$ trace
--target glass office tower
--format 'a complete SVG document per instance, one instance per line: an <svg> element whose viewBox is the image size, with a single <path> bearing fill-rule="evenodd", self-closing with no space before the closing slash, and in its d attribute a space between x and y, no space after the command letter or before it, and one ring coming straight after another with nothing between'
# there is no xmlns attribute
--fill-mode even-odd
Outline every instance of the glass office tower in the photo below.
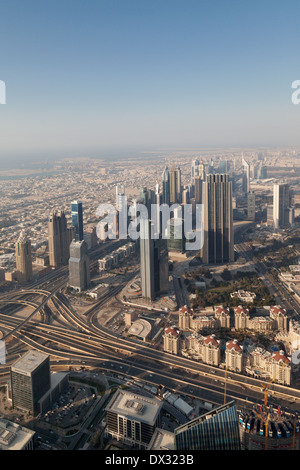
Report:
<svg viewBox="0 0 300 470"><path fill-rule="evenodd" d="M178 450L241 450L241 446L237 410L233 401L230 402L215 409L175 429L175 449Z"/></svg>
<svg viewBox="0 0 300 470"><path fill-rule="evenodd" d="M72 222L72 226L74 227L75 231L75 238L77 241L81 241L84 239L83 230L83 219L82 202L77 201L73 201L71 204Z"/></svg>

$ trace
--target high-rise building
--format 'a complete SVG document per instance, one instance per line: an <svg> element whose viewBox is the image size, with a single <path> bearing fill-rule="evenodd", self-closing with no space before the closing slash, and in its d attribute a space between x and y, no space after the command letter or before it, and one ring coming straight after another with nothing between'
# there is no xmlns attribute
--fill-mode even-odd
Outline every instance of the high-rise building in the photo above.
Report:
<svg viewBox="0 0 300 470"><path fill-rule="evenodd" d="M167 165L163 172L162 177L162 203L165 204L169 205L170 203L170 176L169 171Z"/></svg>
<svg viewBox="0 0 300 470"><path fill-rule="evenodd" d="M267 177L267 167L260 162L258 173L259 180L260 179L266 179Z"/></svg>
<svg viewBox="0 0 300 470"><path fill-rule="evenodd" d="M275 184L273 190L273 223L275 229L281 229L285 228L289 226L289 221L290 199L290 190L288 184Z"/></svg>
<svg viewBox="0 0 300 470"><path fill-rule="evenodd" d="M89 257L87 253L87 243L83 240L79 241L73 240L70 246L69 271L69 283L70 287L71 287L79 292L81 292L87 289L90 283L90 262Z"/></svg>
<svg viewBox="0 0 300 470"><path fill-rule="evenodd" d="M202 202L202 187L203 181L200 176L196 176L194 180L194 196L196 204L201 204Z"/></svg>
<svg viewBox="0 0 300 470"><path fill-rule="evenodd" d="M127 199L125 193L125 186L121 185L116 187L116 202L117 218L116 223L117 227L117 238L123 238L123 239L127 238L128 230L128 222L129 224L128 215L128 208Z"/></svg>
<svg viewBox="0 0 300 470"><path fill-rule="evenodd" d="M150 300L154 300L160 294L168 292L168 251L163 245L161 238L155 239L153 237L154 228L150 219L141 218L140 223L140 252L141 272L142 292L142 296Z"/></svg>
<svg viewBox="0 0 300 470"><path fill-rule="evenodd" d="M199 176L199 167L200 163L198 159L196 159L192 161L191 172L191 179L192 185L194 185L194 181L195 177Z"/></svg>
<svg viewBox="0 0 300 470"><path fill-rule="evenodd" d="M232 401L224 405L218 407L202 415L175 429L175 447L176 451L213 450L241 450L238 414L235 403Z"/></svg>
<svg viewBox="0 0 300 470"><path fill-rule="evenodd" d="M250 220L255 220L256 206L256 202L255 195L254 191L250 191L247 195L247 219Z"/></svg>
<svg viewBox="0 0 300 470"><path fill-rule="evenodd" d="M15 246L16 266L16 272L18 281L25 282L29 281L33 279L32 262L31 243L29 239L25 235L24 231L22 231L17 241Z"/></svg>
<svg viewBox="0 0 300 470"><path fill-rule="evenodd" d="M82 202L78 201L73 201L71 204L72 225L74 227L75 231L75 239L80 241L84 239L83 228L83 217Z"/></svg>
<svg viewBox="0 0 300 470"><path fill-rule="evenodd" d="M173 165L171 168L169 173L170 177L170 204L179 203L181 202L181 172L180 168L177 168Z"/></svg>
<svg viewBox="0 0 300 470"><path fill-rule="evenodd" d="M24 356L17 360L11 368L11 373L12 405L15 409L28 412L33 415L39 414L40 408L38 402L42 397L50 388L51 384L50 379L50 356L35 350L29 350Z"/></svg>
<svg viewBox="0 0 300 470"><path fill-rule="evenodd" d="M209 174L203 184L204 225L204 243L200 255L204 263L210 264L234 262L234 240L233 221L232 198L232 186L228 175L224 174Z"/></svg>
<svg viewBox="0 0 300 470"><path fill-rule="evenodd" d="M54 267L60 266L67 262L69 257L69 236L66 219L65 215L63 211L57 212L53 210L50 214L48 221L48 236L49 258L49 264Z"/></svg>
<svg viewBox="0 0 300 470"><path fill-rule="evenodd" d="M183 253L185 250L185 243L184 226L184 222L182 218L175 217L168 220L167 225L168 237L167 241L168 251L174 251Z"/></svg>
<svg viewBox="0 0 300 470"><path fill-rule="evenodd" d="M84 240L87 244L88 251L89 250L95 248L97 245L98 240L97 237L97 233L96 226L89 226L84 232Z"/></svg>
<svg viewBox="0 0 300 470"><path fill-rule="evenodd" d="M243 169L242 184L242 191L244 195L247 195L249 193L250 189L250 166L248 162L243 157L242 160Z"/></svg>

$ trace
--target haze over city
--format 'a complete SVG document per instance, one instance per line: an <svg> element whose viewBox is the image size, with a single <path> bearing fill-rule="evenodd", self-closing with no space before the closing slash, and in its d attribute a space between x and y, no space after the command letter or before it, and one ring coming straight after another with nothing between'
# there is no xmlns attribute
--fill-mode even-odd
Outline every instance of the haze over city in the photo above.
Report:
<svg viewBox="0 0 300 470"><path fill-rule="evenodd" d="M130 0L94 1L66 0L59 2L12 0L1 5L2 26L0 34L1 54L1 80L5 81L7 89L7 104L0 106L1 144L0 157L1 165L34 159L74 157L117 157L123 153L134 154L159 148L247 147L299 146L300 142L298 130L300 107L291 103L291 83L299 78L297 45L299 41L298 14L298 1L268 1L260 2L177 0L156 0L146 1Z"/></svg>

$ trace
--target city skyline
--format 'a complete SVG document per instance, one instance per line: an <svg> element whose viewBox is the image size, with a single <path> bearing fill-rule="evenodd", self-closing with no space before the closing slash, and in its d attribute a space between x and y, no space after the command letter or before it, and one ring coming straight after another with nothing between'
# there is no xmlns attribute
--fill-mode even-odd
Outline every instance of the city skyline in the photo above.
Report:
<svg viewBox="0 0 300 470"><path fill-rule="evenodd" d="M299 39L296 0L269 0L246 3L235 0L52 0L2 1L0 96L1 147L0 152L0 332L0 450L110 450L104 464L193 464L198 450L300 450L300 141L299 130L300 80L296 50ZM133 458L130 452L152 451ZM116 450L124 450L126 457L115 457Z"/></svg>
<svg viewBox="0 0 300 470"><path fill-rule="evenodd" d="M0 164L10 159L21 160L61 157L98 156L138 153L150 149L213 146L257 146L300 145L298 130L300 108L292 102L292 83L299 79L295 48L299 38L296 1L256 2L242 5L236 1L224 2L220 0L211 2L188 0L139 2L135 0L107 2L90 1L88 7L80 1L53 2L41 5L35 0L24 2L16 0L2 6L3 25L1 31L2 57L1 78L6 84L6 104L0 106L0 121L2 133Z"/></svg>

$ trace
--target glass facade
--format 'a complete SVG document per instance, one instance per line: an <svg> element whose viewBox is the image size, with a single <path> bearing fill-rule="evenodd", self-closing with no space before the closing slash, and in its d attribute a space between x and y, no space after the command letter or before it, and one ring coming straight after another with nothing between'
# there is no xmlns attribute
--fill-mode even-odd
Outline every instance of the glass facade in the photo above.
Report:
<svg viewBox="0 0 300 470"><path fill-rule="evenodd" d="M233 401L227 404L219 407L214 410L203 415L176 429L175 432L175 450L181 450L241 450L240 437L237 410Z"/></svg>
<svg viewBox="0 0 300 470"><path fill-rule="evenodd" d="M75 232L75 238L77 241L81 241L84 239L83 232L83 218L82 203L80 202L75 201L71 203L72 223L73 228L74 226Z"/></svg>

